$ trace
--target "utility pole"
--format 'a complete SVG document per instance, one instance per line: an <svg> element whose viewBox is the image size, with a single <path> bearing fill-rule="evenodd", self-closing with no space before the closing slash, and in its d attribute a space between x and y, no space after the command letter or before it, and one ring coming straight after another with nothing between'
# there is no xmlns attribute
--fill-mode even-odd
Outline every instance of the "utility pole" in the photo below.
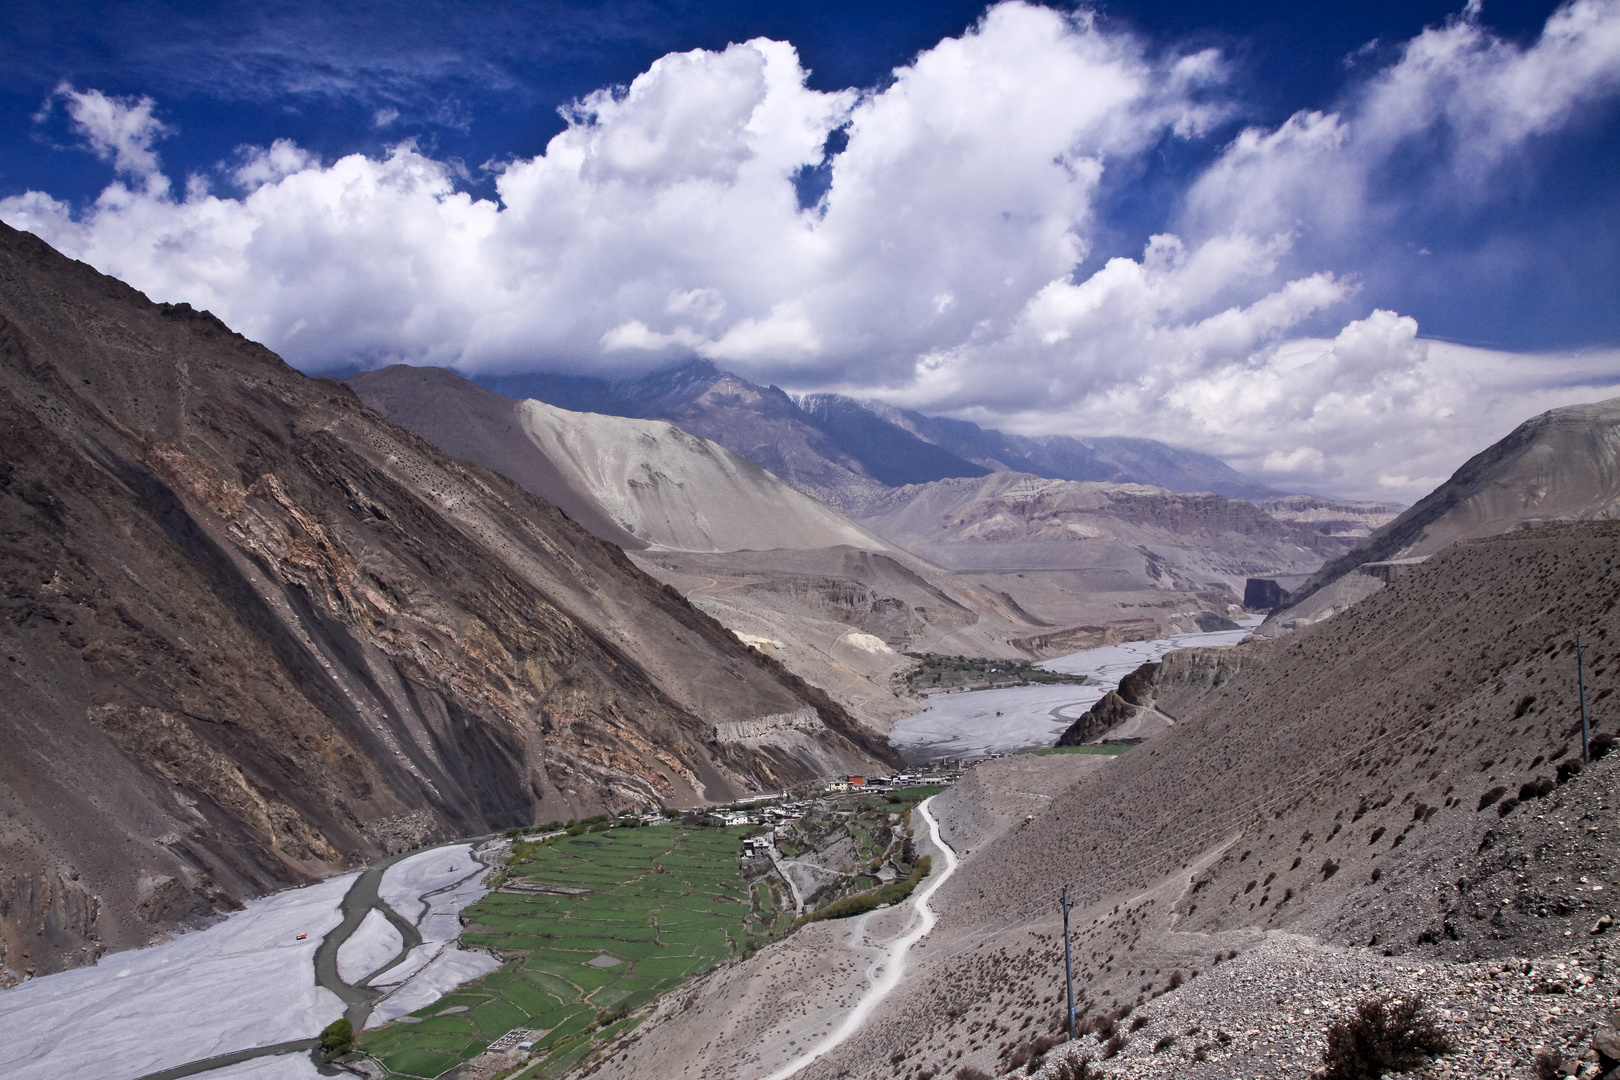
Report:
<svg viewBox="0 0 1620 1080"><path fill-rule="evenodd" d="M1076 1022L1074 1000L1069 923L1069 913L1072 906L1067 897L1067 886L1063 887L1060 901L1063 917L1063 925L1065 941L1065 967L1067 998L1068 1036L1072 1042L1076 1037Z"/></svg>
<svg viewBox="0 0 1620 1080"><path fill-rule="evenodd" d="M1584 686L1584 645L1578 633L1576 640L1575 647L1577 654L1578 684L1580 701L1582 744L1583 748L1582 757L1583 764L1590 764L1589 728L1587 707Z"/></svg>

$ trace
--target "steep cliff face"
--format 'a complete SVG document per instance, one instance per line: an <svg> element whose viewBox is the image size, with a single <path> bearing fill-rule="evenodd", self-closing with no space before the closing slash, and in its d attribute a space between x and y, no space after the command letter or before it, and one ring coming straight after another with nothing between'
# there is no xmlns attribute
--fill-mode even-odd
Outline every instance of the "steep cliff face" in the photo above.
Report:
<svg viewBox="0 0 1620 1080"><path fill-rule="evenodd" d="M459 462L367 409L341 384L306 378L205 313L161 305L0 225L0 668L7 705L0 720L0 979L70 967L282 885L310 880L387 849L612 806L694 803L891 756L829 699L757 653L542 500L483 468ZM714 740L715 726L808 709L821 725L795 743Z"/></svg>

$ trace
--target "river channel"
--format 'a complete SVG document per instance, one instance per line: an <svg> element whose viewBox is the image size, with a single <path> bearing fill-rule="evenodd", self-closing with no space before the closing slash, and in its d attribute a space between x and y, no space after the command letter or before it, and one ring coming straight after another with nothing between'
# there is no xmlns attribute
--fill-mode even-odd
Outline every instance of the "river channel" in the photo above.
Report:
<svg viewBox="0 0 1620 1080"><path fill-rule="evenodd" d="M52 1080L80 1076L111 1080L176 1080L193 1075L233 1080L306 1080L322 1071L310 1053L323 1026L345 1015L356 1029L419 1009L466 980L499 966L493 957L456 948L460 910L482 895L487 862L475 845L462 841L382 859L361 871L256 900L221 922L152 947L111 954L94 966L31 980L0 995L0 1075L12 1080Z"/></svg>
<svg viewBox="0 0 1620 1080"><path fill-rule="evenodd" d="M1238 644L1261 620L1259 616L1245 619L1238 630L1176 635L1167 638L1127 643L1073 653L1035 665L1049 671L1088 676L1088 685L1038 685L932 695L925 710L897 722L888 738L909 764L921 765L947 758L971 758L1053 745L1067 727L1130 672L1177 649L1193 647L1227 647Z"/></svg>

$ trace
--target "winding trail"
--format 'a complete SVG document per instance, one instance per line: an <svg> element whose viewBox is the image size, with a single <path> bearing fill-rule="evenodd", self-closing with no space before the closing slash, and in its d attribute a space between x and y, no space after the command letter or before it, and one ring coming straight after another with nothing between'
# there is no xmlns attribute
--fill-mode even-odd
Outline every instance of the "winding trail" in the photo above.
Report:
<svg viewBox="0 0 1620 1080"><path fill-rule="evenodd" d="M890 945L867 969L873 983L838 1028L797 1058L770 1075L766 1080L786 1080L845 1042L862 1028L874 1010L898 985L903 977L905 959L911 947L931 931L938 918L928 903L932 896L956 870L958 862L955 852L942 838L938 823L929 810L930 798L918 804L917 810L927 822L932 843L945 856L946 866L942 873L930 876L928 885L916 895L910 929ZM867 916L863 916L856 933L863 931Z"/></svg>

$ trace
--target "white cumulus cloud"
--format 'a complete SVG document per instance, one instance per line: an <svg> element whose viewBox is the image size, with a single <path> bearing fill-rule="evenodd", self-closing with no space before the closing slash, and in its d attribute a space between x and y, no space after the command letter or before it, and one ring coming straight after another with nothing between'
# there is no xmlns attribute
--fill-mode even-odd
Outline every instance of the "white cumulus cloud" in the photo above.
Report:
<svg viewBox="0 0 1620 1080"><path fill-rule="evenodd" d="M502 165L494 199L475 199L458 186L459 169L404 141L384 156L322 160L287 140L246 152L210 184L195 176L177 194L163 176L155 146L168 131L152 102L63 87L55 94L87 148L113 164L114 179L92 204L76 209L40 191L0 200L0 217L162 299L193 302L308 368L402 360L475 370L549 368L627 374L694 354L796 389L838 389L1028 432L1144 434L1215 453L1277 484L1405 498L1540 406L1600 396L1620 377L1620 355L1512 358L1425 340L1410 316L1353 306L1365 280L1349 252L1392 219L1391 199L1487 201L1494 171L1532 140L1571 124L1620 87L1620 0L1576 0L1555 12L1538 40L1522 47L1496 37L1468 12L1409 41L1390 65L1355 84L1337 107L1239 133L1189 185L1171 222L1140 253L1076 276L1096 242L1102 177L1176 140L1202 139L1239 106L1225 59L1211 50L1162 54L1092 19L1010 0L990 8L976 26L923 52L879 89L812 90L792 44L764 39L661 57L627 86L586 95L542 154ZM1385 175L1417 147L1423 184L1393 195ZM825 167L830 182L816 206L800 207L795 177ZM824 147L841 128L848 144L827 162Z"/></svg>

